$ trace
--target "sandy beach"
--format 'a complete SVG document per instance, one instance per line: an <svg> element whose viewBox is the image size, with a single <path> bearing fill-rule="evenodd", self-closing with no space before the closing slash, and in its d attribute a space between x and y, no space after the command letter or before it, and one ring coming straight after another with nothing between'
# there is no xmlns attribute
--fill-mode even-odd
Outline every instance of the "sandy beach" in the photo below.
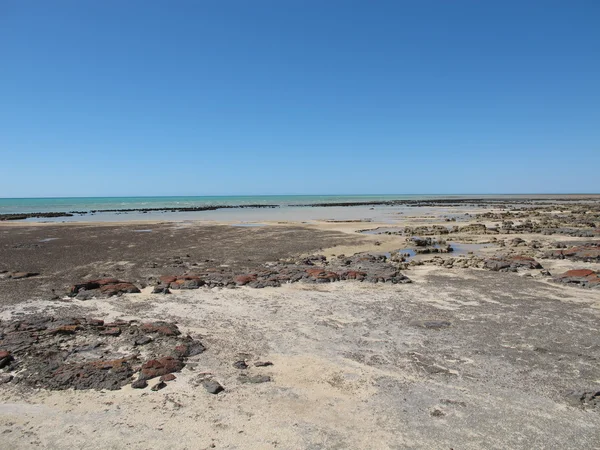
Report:
<svg viewBox="0 0 600 450"><path fill-rule="evenodd" d="M594 197L547 201L411 206L362 206L327 208L327 215L316 218L309 208L286 218L269 216L273 211L254 210L243 220L160 220L92 223L0 222L0 356L1 374L0 432L6 448L239 448L365 448L530 449L535 448L594 449L600 440L600 201Z"/></svg>

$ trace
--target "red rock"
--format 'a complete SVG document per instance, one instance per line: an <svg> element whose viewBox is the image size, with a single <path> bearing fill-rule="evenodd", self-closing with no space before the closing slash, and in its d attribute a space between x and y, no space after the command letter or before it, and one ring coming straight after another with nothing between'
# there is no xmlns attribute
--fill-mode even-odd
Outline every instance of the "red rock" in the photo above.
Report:
<svg viewBox="0 0 600 450"><path fill-rule="evenodd" d="M341 274L341 278L351 280L361 280L367 277L367 273L365 272L350 270L348 271L344 272Z"/></svg>
<svg viewBox="0 0 600 450"><path fill-rule="evenodd" d="M134 284L126 282L120 282L122 283L104 285L100 287L100 292L108 296L113 296L125 293L138 293L141 291Z"/></svg>
<svg viewBox="0 0 600 450"><path fill-rule="evenodd" d="M141 370L139 379L147 380L174 372L180 371L185 365L181 360L170 357L164 357L158 359L150 360L143 364Z"/></svg>
<svg viewBox="0 0 600 450"><path fill-rule="evenodd" d="M99 333L101 334L99 335L114 336L119 336L121 333L121 329L118 327L111 327Z"/></svg>
<svg viewBox="0 0 600 450"><path fill-rule="evenodd" d="M165 284L168 285L171 283L176 281L178 277L174 276L160 276L159 279L161 283L161 284Z"/></svg>
<svg viewBox="0 0 600 450"><path fill-rule="evenodd" d="M89 319L87 323L91 326L102 326L104 325L104 321L100 319Z"/></svg>
<svg viewBox="0 0 600 450"><path fill-rule="evenodd" d="M257 274L249 274L245 275L239 275L233 278L236 285L242 286L245 285L254 281L256 281L257 277Z"/></svg>
<svg viewBox="0 0 600 450"><path fill-rule="evenodd" d="M163 375L160 377L160 381L166 382L175 380L177 378L174 374L170 373Z"/></svg>
<svg viewBox="0 0 600 450"><path fill-rule="evenodd" d="M339 279L339 275L338 274L334 272L328 271L318 268L309 268L311 269L306 269L306 272L312 277L316 279L327 280L333 281Z"/></svg>
<svg viewBox="0 0 600 450"><path fill-rule="evenodd" d="M0 359L3 359L11 356L10 352L5 350L0 350Z"/></svg>
<svg viewBox="0 0 600 450"><path fill-rule="evenodd" d="M570 270L558 276L561 278L574 277L576 277L581 278L590 276L591 275L595 275L595 272L591 270L585 269L573 269L575 270Z"/></svg>
<svg viewBox="0 0 600 450"><path fill-rule="evenodd" d="M83 328L78 325L64 325L49 331L50 334L75 334L75 332L80 330Z"/></svg>

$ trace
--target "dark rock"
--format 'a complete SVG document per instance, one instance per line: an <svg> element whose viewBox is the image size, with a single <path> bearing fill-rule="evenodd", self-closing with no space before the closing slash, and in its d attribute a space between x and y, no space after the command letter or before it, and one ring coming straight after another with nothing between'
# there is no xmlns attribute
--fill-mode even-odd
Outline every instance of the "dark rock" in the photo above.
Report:
<svg viewBox="0 0 600 450"><path fill-rule="evenodd" d="M572 391L567 394L567 400L571 405L580 407L585 408L600 408L600 390L594 390L592 391Z"/></svg>
<svg viewBox="0 0 600 450"><path fill-rule="evenodd" d="M186 342L175 347L174 351L177 356L182 357L192 357L202 353L205 351L205 347L203 345L200 341L190 339L190 340Z"/></svg>
<svg viewBox="0 0 600 450"><path fill-rule="evenodd" d="M100 335L111 336L119 336L121 333L121 328L117 327L110 327L100 332Z"/></svg>
<svg viewBox="0 0 600 450"><path fill-rule="evenodd" d="M100 287L100 292L108 297L115 296L127 293L141 293L138 287L131 283L125 282L120 283L111 284Z"/></svg>
<svg viewBox="0 0 600 450"><path fill-rule="evenodd" d="M15 280L20 279L32 277L39 275L39 273L35 272L12 272L11 274L10 272L8 277Z"/></svg>
<svg viewBox="0 0 600 450"><path fill-rule="evenodd" d="M154 287L152 291L152 294L170 294L171 292L167 286L165 285L158 285Z"/></svg>
<svg viewBox="0 0 600 450"><path fill-rule="evenodd" d="M212 380L205 380L202 384L207 391L212 394L217 394L223 391L225 391L224 390L223 386L216 381Z"/></svg>
<svg viewBox="0 0 600 450"><path fill-rule="evenodd" d="M239 370L247 369L248 367L247 363L245 361L241 360L237 361L232 365L237 369L241 369Z"/></svg>
<svg viewBox="0 0 600 450"><path fill-rule="evenodd" d="M143 379L141 380L137 380L135 381L131 384L132 388L137 389L143 389L147 387L148 385L148 384L147 380Z"/></svg>
<svg viewBox="0 0 600 450"><path fill-rule="evenodd" d="M257 363L256 361L254 365L257 367L263 367L272 366L273 364L272 362L268 361L258 361Z"/></svg>
<svg viewBox="0 0 600 450"><path fill-rule="evenodd" d="M8 383L12 381L14 377L10 374L4 373L2 374L0 374L0 385Z"/></svg>
<svg viewBox="0 0 600 450"><path fill-rule="evenodd" d="M44 382L43 387L58 390L62 390L71 388L76 389L104 389L113 390L118 389L127 383L135 371L131 363L132 358L122 358L114 360L98 360L80 364L62 364L58 368L52 375L52 377Z"/></svg>
<svg viewBox="0 0 600 450"><path fill-rule="evenodd" d="M145 345L151 342L152 342L152 338L148 336L142 336L134 340L134 345L136 346L140 346Z"/></svg>
<svg viewBox="0 0 600 450"><path fill-rule="evenodd" d="M159 381L158 383L154 385L151 389L153 391L157 391L162 389L166 387L168 385L163 381Z"/></svg>

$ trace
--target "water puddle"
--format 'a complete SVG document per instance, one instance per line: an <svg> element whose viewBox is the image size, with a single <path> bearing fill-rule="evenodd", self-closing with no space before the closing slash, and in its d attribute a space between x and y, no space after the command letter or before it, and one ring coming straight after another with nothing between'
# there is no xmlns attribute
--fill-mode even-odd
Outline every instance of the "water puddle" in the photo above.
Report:
<svg viewBox="0 0 600 450"><path fill-rule="evenodd" d="M133 232L140 233L148 233L153 231L150 229L140 229L138 230L132 230Z"/></svg>
<svg viewBox="0 0 600 450"><path fill-rule="evenodd" d="M43 243L48 242L59 239L61 238L51 237L49 238L45 238L38 241L38 242Z"/></svg>

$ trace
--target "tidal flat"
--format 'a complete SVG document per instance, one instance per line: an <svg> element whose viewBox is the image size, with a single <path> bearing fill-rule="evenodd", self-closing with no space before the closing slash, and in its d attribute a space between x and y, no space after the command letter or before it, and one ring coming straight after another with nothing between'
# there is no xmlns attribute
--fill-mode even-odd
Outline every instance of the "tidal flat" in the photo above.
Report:
<svg viewBox="0 0 600 450"><path fill-rule="evenodd" d="M531 448L595 449L600 439L600 198L580 196L551 199L528 198L415 205L363 205L304 208L282 218L272 209L243 210L245 216L211 216L209 220L156 220L92 223L38 223L15 221L0 223L0 428L6 448L155 448L367 448L388 449L411 448Z"/></svg>

